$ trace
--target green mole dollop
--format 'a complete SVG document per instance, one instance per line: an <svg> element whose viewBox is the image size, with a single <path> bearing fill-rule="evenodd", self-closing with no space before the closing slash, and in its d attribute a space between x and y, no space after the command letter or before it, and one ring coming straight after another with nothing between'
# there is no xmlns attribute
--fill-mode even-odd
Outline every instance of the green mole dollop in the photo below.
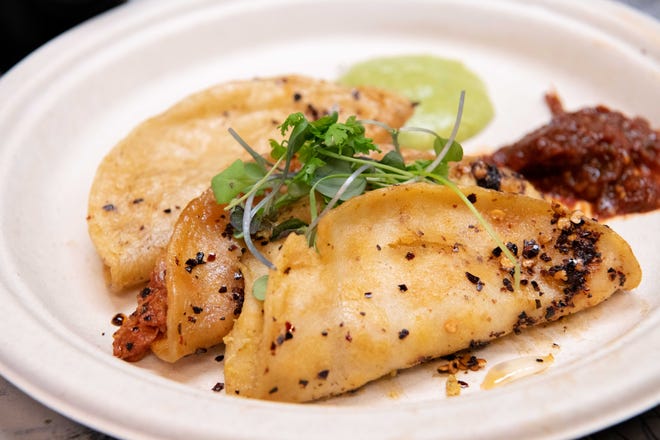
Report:
<svg viewBox="0 0 660 440"><path fill-rule="evenodd" d="M485 85L479 77L459 61L428 55L406 55L371 59L352 65L339 79L340 83L351 86L368 85L396 91L417 103L414 114L406 123L406 127L419 127L429 129L444 137L449 137L455 121L461 90L465 90L466 94L463 113L457 137L459 141L467 139L485 128L494 116L494 110ZM401 143L412 148L426 148L432 145L427 137L416 134L402 133Z"/></svg>

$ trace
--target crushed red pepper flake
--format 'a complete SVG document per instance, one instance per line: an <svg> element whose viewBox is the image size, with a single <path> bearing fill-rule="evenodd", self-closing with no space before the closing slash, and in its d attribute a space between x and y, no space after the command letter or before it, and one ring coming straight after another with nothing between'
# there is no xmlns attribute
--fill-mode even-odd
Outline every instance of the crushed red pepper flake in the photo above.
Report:
<svg viewBox="0 0 660 440"><path fill-rule="evenodd" d="M523 240L523 248L522 257L529 259L534 258L539 255L540 251L540 247L538 243L533 239L528 240Z"/></svg>
<svg viewBox="0 0 660 440"><path fill-rule="evenodd" d="M515 243L509 242L508 243L507 241L506 246L513 255L516 256L518 255L518 247Z"/></svg>
<svg viewBox="0 0 660 440"><path fill-rule="evenodd" d="M481 292L482 291L485 284L481 281L479 277L473 275L468 272L466 272L466 276L470 282L471 282L476 285L475 286L477 292Z"/></svg>
<svg viewBox="0 0 660 440"><path fill-rule="evenodd" d="M614 268L610 267L607 271L610 281L615 281L616 277L616 271Z"/></svg>
<svg viewBox="0 0 660 440"><path fill-rule="evenodd" d="M307 113L315 120L319 118L319 110L310 103L310 104L307 105Z"/></svg>
<svg viewBox="0 0 660 440"><path fill-rule="evenodd" d="M122 313L116 313L118 314L114 315L111 321L112 325L120 327L124 322L126 319L126 315Z"/></svg>
<svg viewBox="0 0 660 440"><path fill-rule="evenodd" d="M185 267L184 269L189 273L191 273L193 269L194 268L199 265L205 264L207 263L203 260L205 255L202 251L198 252L194 258L190 258L185 261Z"/></svg>

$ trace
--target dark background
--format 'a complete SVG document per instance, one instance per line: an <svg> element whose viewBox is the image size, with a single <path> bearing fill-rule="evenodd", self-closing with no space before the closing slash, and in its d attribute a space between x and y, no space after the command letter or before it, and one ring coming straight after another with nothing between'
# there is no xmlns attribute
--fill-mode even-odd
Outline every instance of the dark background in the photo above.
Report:
<svg viewBox="0 0 660 440"><path fill-rule="evenodd" d="M0 75L5 72L29 53L51 39L68 29L102 12L126 2L128 0L0 0ZM645 12L653 17L660 18L660 0L619 0Z"/></svg>
<svg viewBox="0 0 660 440"><path fill-rule="evenodd" d="M102 12L126 2L128 0L0 0L0 75L8 70L15 64L35 49L66 30ZM660 0L618 0L659 19L660 17Z"/></svg>
<svg viewBox="0 0 660 440"><path fill-rule="evenodd" d="M0 0L0 74L5 72L29 53L57 35L83 21L113 7L126 2L126 0Z"/></svg>

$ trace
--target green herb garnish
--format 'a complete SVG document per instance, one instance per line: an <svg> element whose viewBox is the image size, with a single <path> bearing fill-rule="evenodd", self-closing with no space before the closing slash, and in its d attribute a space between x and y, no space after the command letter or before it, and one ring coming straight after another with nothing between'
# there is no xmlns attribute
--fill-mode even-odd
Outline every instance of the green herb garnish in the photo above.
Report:
<svg viewBox="0 0 660 440"><path fill-rule="evenodd" d="M255 280L253 287L253 296L262 302L265 298L267 289L268 275L263 275Z"/></svg>
<svg viewBox="0 0 660 440"><path fill-rule="evenodd" d="M231 135L253 156L254 162L237 161L212 179L212 188L218 203L227 205L237 236L243 238L248 249L271 270L276 267L255 247L251 235L270 228L273 237L292 232L305 234L310 245L314 244L316 226L321 218L336 205L368 191L402 183L425 182L447 185L467 204L495 242L516 266L515 279L517 288L521 271L515 258L495 232L463 194L448 178L449 162L462 160L463 149L455 139L463 109L464 93L461 93L456 121L450 138L446 139L427 129L411 128L394 129L380 122L367 120L359 121L354 115L340 123L336 112L311 122L301 113L293 113L279 126L282 136L289 136L280 142L270 139L272 163L260 156L234 131L230 130ZM434 160L418 160L407 164L400 151L399 134L404 131L429 133L433 135L433 146L436 156ZM302 198L309 197L311 222L308 226L299 220L274 226L279 210ZM394 149L378 160L368 157L370 152L381 152L369 137L365 137L365 123L379 126L390 132ZM256 296L262 287L260 280L255 281L254 291ZM298 165L293 169L294 158Z"/></svg>

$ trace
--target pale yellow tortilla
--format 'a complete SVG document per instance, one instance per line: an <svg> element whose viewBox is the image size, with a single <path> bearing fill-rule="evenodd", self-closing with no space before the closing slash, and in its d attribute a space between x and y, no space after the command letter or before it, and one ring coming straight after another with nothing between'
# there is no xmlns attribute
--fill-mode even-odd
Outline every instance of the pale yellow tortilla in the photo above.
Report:
<svg viewBox="0 0 660 440"><path fill-rule="evenodd" d="M89 196L88 223L90 236L106 268L107 280L112 289L119 290L147 280L157 258L166 247L174 224L182 208L209 186L212 177L238 158L249 159L248 155L227 131L231 126L259 153L270 152L269 138L281 139L277 127L291 112L302 111L311 119L335 110L339 110L341 119L353 114L363 119L375 119L394 127L402 126L414 110L408 100L392 93L370 88L351 89L329 82L298 76L283 77L238 81L222 84L192 95L163 113L140 124L104 158L97 171ZM387 140L386 132L370 128L369 134L377 141Z"/></svg>

